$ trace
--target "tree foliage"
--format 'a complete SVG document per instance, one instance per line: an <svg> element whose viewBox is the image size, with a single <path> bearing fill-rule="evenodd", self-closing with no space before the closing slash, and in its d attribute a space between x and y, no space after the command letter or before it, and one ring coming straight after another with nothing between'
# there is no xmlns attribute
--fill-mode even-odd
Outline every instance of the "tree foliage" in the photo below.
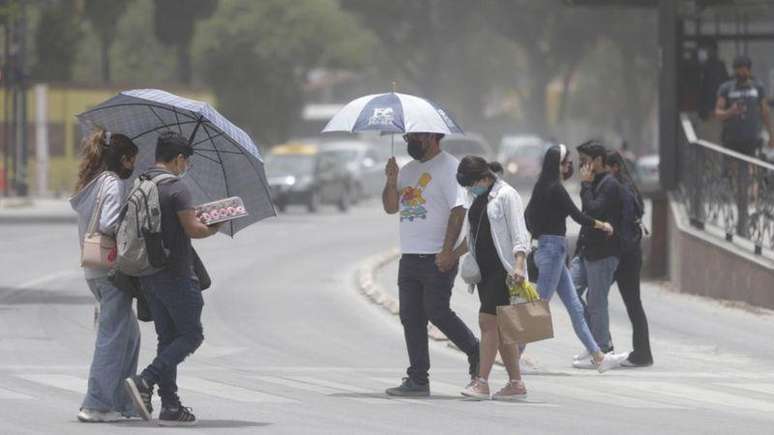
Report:
<svg viewBox="0 0 774 435"><path fill-rule="evenodd" d="M110 49L115 40L119 21L126 11L127 8L133 0L83 0L84 14L98 38L100 43L101 67L101 78L106 83L111 81L110 56Z"/></svg>
<svg viewBox="0 0 774 435"><path fill-rule="evenodd" d="M73 77L73 67L76 60L78 44L82 37L83 33L80 23L80 18L76 0L59 0L42 10L37 25L34 37L34 45L37 55L37 60L32 69L32 77L37 80L48 81L70 81Z"/></svg>
<svg viewBox="0 0 774 435"><path fill-rule="evenodd" d="M362 67L370 50L370 39L351 16L341 11L334 0L265 0L260 2L244 1L223 2L213 17L201 26L201 30L194 44L197 63L205 81L216 93L221 110L239 125L245 127L262 142L273 143L286 139L294 122L298 117L304 101L303 87L310 70L316 67L343 68Z"/></svg>
<svg viewBox="0 0 774 435"><path fill-rule="evenodd" d="M191 47L197 21L208 18L215 12L218 4L217 0L187 0L183 6L179 0L154 0L155 5L154 18L154 31L158 40L164 44L174 46L177 53L177 78L183 84L190 85L192 80Z"/></svg>

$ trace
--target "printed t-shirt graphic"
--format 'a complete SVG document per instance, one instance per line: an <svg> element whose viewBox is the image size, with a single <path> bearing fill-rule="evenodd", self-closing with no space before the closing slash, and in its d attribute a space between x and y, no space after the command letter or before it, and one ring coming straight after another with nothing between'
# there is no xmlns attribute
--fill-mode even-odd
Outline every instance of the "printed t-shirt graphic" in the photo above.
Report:
<svg viewBox="0 0 774 435"><path fill-rule="evenodd" d="M420 176L419 180L415 186L408 186L400 190L400 202L401 208L400 217L401 221L407 220L412 222L416 219L427 219L427 209L423 206L427 202L422 193L432 180L432 176L426 172Z"/></svg>

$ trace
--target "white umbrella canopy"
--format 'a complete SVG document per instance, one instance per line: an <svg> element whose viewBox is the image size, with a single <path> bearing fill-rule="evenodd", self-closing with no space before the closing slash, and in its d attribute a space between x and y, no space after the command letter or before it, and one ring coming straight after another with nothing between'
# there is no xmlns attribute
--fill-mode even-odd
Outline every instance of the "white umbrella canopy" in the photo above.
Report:
<svg viewBox="0 0 774 435"><path fill-rule="evenodd" d="M461 128L446 110L439 105L428 100L411 95L392 92L388 93L368 95L354 100L341 109L329 122L322 132L349 132L353 133L369 131L376 131L386 134L425 133L455 134L464 134Z"/></svg>

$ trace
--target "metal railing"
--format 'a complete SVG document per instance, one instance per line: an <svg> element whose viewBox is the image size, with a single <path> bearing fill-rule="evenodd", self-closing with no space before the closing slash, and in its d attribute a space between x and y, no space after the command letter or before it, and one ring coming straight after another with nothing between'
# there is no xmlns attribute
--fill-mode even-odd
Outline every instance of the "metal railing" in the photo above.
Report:
<svg viewBox="0 0 774 435"><path fill-rule="evenodd" d="M718 145L698 138L688 114L681 114L682 131L678 167L680 182L679 196L688 210L691 226L722 237L747 251L774 259L774 165L722 147Z"/></svg>

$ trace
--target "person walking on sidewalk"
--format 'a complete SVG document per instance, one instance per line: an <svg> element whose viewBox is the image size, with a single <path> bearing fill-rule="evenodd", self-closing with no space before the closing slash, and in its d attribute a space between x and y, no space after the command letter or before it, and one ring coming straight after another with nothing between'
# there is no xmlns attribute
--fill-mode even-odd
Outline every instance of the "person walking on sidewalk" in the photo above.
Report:
<svg viewBox="0 0 774 435"><path fill-rule="evenodd" d="M109 269L84 267L86 283L98 302L97 337L88 380L87 392L77 419L83 422L111 422L137 416L122 386L123 379L136 373L140 346L140 332L137 319L132 309L132 296L115 287L108 279ZM115 234L124 197L124 180L132 175L138 148L126 135L115 134L99 129L84 139L75 195L70 200L71 205L78 215L79 240L83 243L84 237L92 224L99 233L110 236Z"/></svg>
<svg viewBox="0 0 774 435"><path fill-rule="evenodd" d="M139 278L152 314L158 339L157 355L150 365L139 375L126 379L126 386L140 415L146 420L151 420L151 402L154 386L158 385L162 407L158 423L163 426L190 426L196 424L196 419L190 409L183 406L177 394L177 367L186 357L194 352L203 342L203 330L201 322L203 300L199 283L194 274L194 257L191 239L206 238L217 233L219 225L207 226L196 217L190 191L181 179L190 168L189 158L193 153L193 149L186 138L174 132L165 132L160 135L157 142L155 167L147 172L151 177L165 172L177 176L168 181L159 183L158 188L161 213L161 226L163 245L168 254L165 267L159 272Z"/></svg>
<svg viewBox="0 0 774 435"><path fill-rule="evenodd" d="M566 264L567 253L566 220L568 216L585 228L594 228L609 235L613 235L613 227L608 223L593 219L579 210L563 185L563 181L570 178L573 173L573 165L569 150L563 144L549 148L545 155L542 169L529 201L525 214L532 237L538 241L538 248L534 256L539 273L537 284L541 299L550 300L557 292L569 315L575 334L584 346L584 353L588 355L596 368L602 373L619 364L612 354L603 353L592 335L584 315L584 309Z"/></svg>
<svg viewBox="0 0 774 435"><path fill-rule="evenodd" d="M470 380L478 377L478 341L470 330L450 307L451 294L458 268L458 257L453 253L465 219L465 192L455 179L458 163L457 159L440 148L442 134L428 133L410 133L403 136L408 145L408 153L414 159L400 170L393 156L386 165L387 179L382 198L384 210L389 214L399 214L401 256L398 275L400 317L404 330L410 365L401 385L386 390L387 395L402 396L426 396L430 395L429 378L430 361L428 345L427 324L429 320L468 356Z"/></svg>
<svg viewBox="0 0 774 435"><path fill-rule="evenodd" d="M627 167L620 153L612 151L608 154L607 165L609 170L624 187L624 202L621 226L619 233L622 244L622 251L619 264L615 274L615 278L631 323L633 332L633 351L623 355L627 358L620 363L622 367L646 367L654 364L650 345L648 323L641 299L640 292L640 274L642 266L642 248L641 243L643 232L641 219L644 214L644 203L639 190L630 175Z"/></svg>
<svg viewBox="0 0 774 435"><path fill-rule="evenodd" d="M522 201L517 191L496 175L497 166L487 162L482 157L466 156L460 163L457 173L458 183L467 189L471 204L467 217L468 226L467 245L456 250L458 255L468 251L480 270L480 280L477 285L480 302L479 321L481 332L479 376L461 393L465 396L477 399L511 400L526 397L527 391L522 381L519 366L518 345L506 345L501 341L497 321L497 306L510 305L510 298L507 282L509 274L518 285L527 278L526 257L529 247L528 233L524 222ZM491 396L488 381L498 350L509 376L509 382L498 392Z"/></svg>
<svg viewBox="0 0 774 435"><path fill-rule="evenodd" d="M589 141L577 147L581 162L581 188L582 210L591 218L611 224L616 231L613 235L591 226L582 226L579 238L576 257L572 260L570 269L574 285L583 303L583 295L588 289L588 300L585 306L586 318L595 341L604 354L614 351L609 329L608 295L618 266L621 253L621 246L617 231L621 224L623 200L621 184L606 169L607 149L596 141ZM577 368L597 368L589 353L582 353L572 365Z"/></svg>

